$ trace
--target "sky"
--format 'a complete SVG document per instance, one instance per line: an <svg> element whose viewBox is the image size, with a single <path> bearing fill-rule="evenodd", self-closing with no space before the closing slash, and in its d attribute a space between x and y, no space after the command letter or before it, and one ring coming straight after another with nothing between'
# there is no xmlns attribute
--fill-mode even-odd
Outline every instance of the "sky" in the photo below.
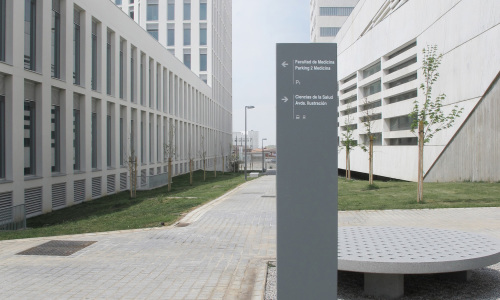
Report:
<svg viewBox="0 0 500 300"><path fill-rule="evenodd" d="M306 43L310 41L309 26L309 17L310 11L309 0L233 0L232 28L233 32L233 69L232 73L233 79L233 131L244 131L245 125L245 106L255 106L255 108L247 111L247 130L259 131L259 139L267 138L263 145L276 145L276 116L275 73L276 43Z"/></svg>

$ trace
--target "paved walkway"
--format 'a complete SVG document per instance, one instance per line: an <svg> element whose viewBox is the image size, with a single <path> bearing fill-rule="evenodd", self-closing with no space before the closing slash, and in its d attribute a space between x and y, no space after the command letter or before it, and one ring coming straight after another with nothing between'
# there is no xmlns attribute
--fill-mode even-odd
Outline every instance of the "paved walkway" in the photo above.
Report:
<svg viewBox="0 0 500 300"><path fill-rule="evenodd" d="M267 261L276 259L276 207L275 176L266 176L245 184L227 195L194 211L180 221L187 227L171 227L128 231L9 241L0 241L0 298L5 299L257 299L263 299ZM446 228L481 233L500 239L500 208L477 208L471 209L409 210L343 212L339 214L340 226L408 226ZM15 254L54 239L58 240L97 241L96 243L68 257L24 256Z"/></svg>

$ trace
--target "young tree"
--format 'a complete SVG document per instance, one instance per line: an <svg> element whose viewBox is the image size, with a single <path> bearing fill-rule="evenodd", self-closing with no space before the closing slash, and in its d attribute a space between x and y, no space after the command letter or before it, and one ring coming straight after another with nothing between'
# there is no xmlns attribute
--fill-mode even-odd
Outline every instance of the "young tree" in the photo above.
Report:
<svg viewBox="0 0 500 300"><path fill-rule="evenodd" d="M130 175L130 198L134 198L136 197L137 185L137 157L133 148L131 150L131 154L127 157L127 161L126 162L128 166Z"/></svg>
<svg viewBox="0 0 500 300"><path fill-rule="evenodd" d="M168 161L168 191L171 191L172 177L172 162L176 152L175 149L174 139L175 135L175 127L172 122L172 120L170 120L169 133L169 138L168 143L164 144L164 158L169 160Z"/></svg>
<svg viewBox="0 0 500 300"><path fill-rule="evenodd" d="M368 102L366 97L363 102L363 115L362 122L364 126L367 135L369 139L369 145L368 149L364 144L360 146L363 151L368 152L369 156L369 185L373 185L373 143L375 138L373 133L374 119L373 104Z"/></svg>
<svg viewBox="0 0 500 300"><path fill-rule="evenodd" d="M446 117L442 109L444 100L447 95L441 94L432 100L432 87L439 77L438 68L441 62L442 54L437 54L437 45L426 46L423 50L422 65L422 69L424 80L420 87L425 98L423 104L415 99L413 111L408 115L412 119L411 130L414 134L416 129L418 132L418 175L417 198L417 202L423 201L423 177L424 179L423 163L424 145L429 142L436 133L444 129L450 128L463 111L463 108L459 109L456 104L451 112Z"/></svg>
<svg viewBox="0 0 500 300"><path fill-rule="evenodd" d="M354 122L353 113L350 114L351 106L350 104L346 107L349 112L345 121L345 126L346 130L341 134L341 140L340 149L345 148L346 154L346 179L351 179L350 160L350 153L357 145L357 140L355 140L353 136L354 126Z"/></svg>
<svg viewBox="0 0 500 300"><path fill-rule="evenodd" d="M193 160L191 146L191 140L189 143L189 149L188 153L189 159L189 165L190 181L190 185L194 184L193 183Z"/></svg>
<svg viewBox="0 0 500 300"><path fill-rule="evenodd" d="M206 154L207 154L206 150L205 139L203 134L201 135L201 139L200 148L201 146L200 153L200 157L202 158L203 164L203 180L206 181Z"/></svg>
<svg viewBox="0 0 500 300"><path fill-rule="evenodd" d="M214 146L214 178L216 178L217 174L216 170L217 166L217 153L216 144L217 144L215 141Z"/></svg>
<svg viewBox="0 0 500 300"><path fill-rule="evenodd" d="M225 153L224 148L222 143L220 143L221 154L222 162L221 166L222 172L223 176L224 175L225 167Z"/></svg>

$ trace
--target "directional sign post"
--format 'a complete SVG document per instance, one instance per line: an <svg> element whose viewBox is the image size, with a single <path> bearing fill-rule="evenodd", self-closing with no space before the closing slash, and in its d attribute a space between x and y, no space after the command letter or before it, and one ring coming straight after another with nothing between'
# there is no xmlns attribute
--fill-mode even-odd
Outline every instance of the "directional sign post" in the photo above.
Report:
<svg viewBox="0 0 500 300"><path fill-rule="evenodd" d="M302 299L337 299L337 226L338 218L337 205L338 201L337 188L337 109L338 105L337 92L337 51L336 44L277 44L277 93L276 97L277 115L277 145L279 152L277 163L277 284L279 300Z"/></svg>

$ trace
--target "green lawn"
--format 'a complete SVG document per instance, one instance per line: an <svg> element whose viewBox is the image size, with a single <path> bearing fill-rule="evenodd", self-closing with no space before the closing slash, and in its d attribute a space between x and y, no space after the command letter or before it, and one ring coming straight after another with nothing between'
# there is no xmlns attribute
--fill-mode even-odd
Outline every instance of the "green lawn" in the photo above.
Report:
<svg viewBox="0 0 500 300"><path fill-rule="evenodd" d="M375 189L369 187L367 181L357 180L348 181L343 178L339 178L339 210L368 210L391 209L412 209L435 208L480 207L500 207L500 183L467 182L447 183L424 183L424 202L416 203L417 183L411 182L391 181L387 182L377 181L374 182Z"/></svg>
<svg viewBox="0 0 500 300"><path fill-rule="evenodd" d="M14 232L0 232L0 240L61 235L119 230L140 228L157 227L163 222L167 225L174 223L184 214L194 208L220 196L244 182L244 175L232 173L218 174L217 178L213 178L213 172L207 172L207 181L203 182L203 171L196 171L194 175L194 186L189 186L189 174L173 177L173 187L171 192L167 192L167 187L160 188L152 191L137 192L137 199L130 199L128 192L121 193L104 197L33 218L27 220L28 229ZM411 182L391 181L387 182L375 181L375 188L370 188L366 181L356 180L349 181L339 177L339 210L417 209L428 208L472 207L500 207L500 183L473 183L469 182L453 183L424 183L424 202L416 203L416 183Z"/></svg>
<svg viewBox="0 0 500 300"><path fill-rule="evenodd" d="M167 225L174 223L185 213L196 207L220 196L244 182L244 175L235 173L217 173L216 179L213 172L207 172L207 180L203 183L203 171L196 171L194 175L194 186L189 186L189 174L181 175L173 178L172 192L167 192L167 186L151 191L138 191L135 199L129 199L129 191L107 196L26 220L28 229L12 232L0 232L0 240L37 237L96 232L153 227L158 227L163 222Z"/></svg>

